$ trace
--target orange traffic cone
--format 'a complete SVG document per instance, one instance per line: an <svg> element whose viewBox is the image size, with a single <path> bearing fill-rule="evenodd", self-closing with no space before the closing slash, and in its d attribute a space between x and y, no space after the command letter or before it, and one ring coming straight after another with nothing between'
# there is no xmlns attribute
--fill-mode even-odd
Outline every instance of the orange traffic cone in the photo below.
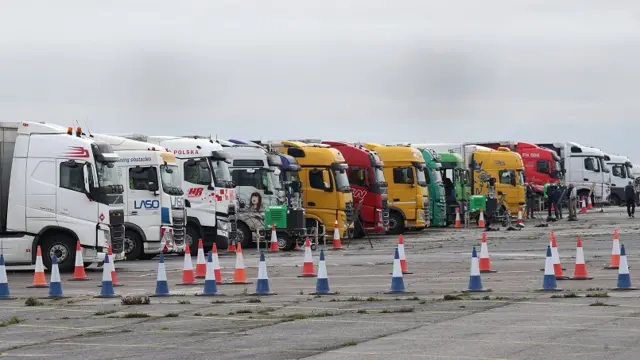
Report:
<svg viewBox="0 0 640 360"><path fill-rule="evenodd" d="M551 236L551 246L553 266L555 275L556 276L556 280L564 280L569 278L563 275L563 270L562 266L560 262L559 254L556 241L555 235L552 231Z"/></svg>
<svg viewBox="0 0 640 360"><path fill-rule="evenodd" d="M478 227L481 228L485 228L486 224L485 223L484 215L482 210L480 210L480 213L478 223Z"/></svg>
<svg viewBox="0 0 640 360"><path fill-rule="evenodd" d="M212 247L212 254L213 252L212 259L214 272L214 276L217 284L221 284L223 283L220 265L217 248L216 244L214 243Z"/></svg>
<svg viewBox="0 0 640 360"><path fill-rule="evenodd" d="M239 242L236 249L236 261L234 277L233 284L252 284L247 279L246 274L243 255L242 251L242 247Z"/></svg>
<svg viewBox="0 0 640 360"><path fill-rule="evenodd" d="M611 262L609 266L605 267L605 269L619 269L620 261L620 247L618 229L614 230L613 242L611 258Z"/></svg>
<svg viewBox="0 0 640 360"><path fill-rule="evenodd" d="M341 250L343 249L341 245L340 233L338 223L336 219L334 226L334 231L332 245L332 250Z"/></svg>
<svg viewBox="0 0 640 360"><path fill-rule="evenodd" d="M404 242L404 238L402 234L400 236L399 234L398 244L397 248L399 253L399 257L401 268L402 273L405 274L412 274L412 273L408 271L408 269L405 252Z"/></svg>
<svg viewBox="0 0 640 360"><path fill-rule="evenodd" d="M271 237L269 250L267 251L272 252L277 252L281 249L279 249L277 236L275 224L273 224L272 227Z"/></svg>
<svg viewBox="0 0 640 360"><path fill-rule="evenodd" d="M295 246L294 251L302 251L302 250L299 245L298 243L298 239L296 239L295 242Z"/></svg>
<svg viewBox="0 0 640 360"><path fill-rule="evenodd" d="M587 212L586 202L584 196L581 201L581 214L586 214Z"/></svg>
<svg viewBox="0 0 640 360"><path fill-rule="evenodd" d="M204 252L202 239L199 239L198 244L197 260L196 267L195 278L198 279L204 279L206 276L206 265Z"/></svg>
<svg viewBox="0 0 640 360"><path fill-rule="evenodd" d="M518 209L518 215L516 223L520 225L523 224L522 209L520 206Z"/></svg>
<svg viewBox="0 0 640 360"><path fill-rule="evenodd" d="M298 277L315 277L317 276L314 269L313 260L311 250L311 243L309 238L307 237L305 244L305 249L304 260L302 272Z"/></svg>
<svg viewBox="0 0 640 360"><path fill-rule="evenodd" d="M83 261L81 244L78 239L76 247L76 252L75 265L73 277L68 280L73 281L81 281L92 280L87 277L84 266L84 261Z"/></svg>
<svg viewBox="0 0 640 360"><path fill-rule="evenodd" d="M230 253L234 253L236 252L236 248L235 241L233 241L230 239L228 243L227 252Z"/></svg>
<svg viewBox="0 0 640 360"><path fill-rule="evenodd" d="M48 288L49 286L46 281L44 270L44 267L42 259L42 254L40 245L37 246L36 260L35 269L32 285L26 288Z"/></svg>
<svg viewBox="0 0 640 360"><path fill-rule="evenodd" d="M491 265L489 255L487 243L486 233L484 231L482 234L481 247L479 261L479 269L481 273L491 273L496 272L491 269Z"/></svg>
<svg viewBox="0 0 640 360"><path fill-rule="evenodd" d="M461 228L461 222L459 208L456 208L455 226L455 228Z"/></svg>
<svg viewBox="0 0 640 360"><path fill-rule="evenodd" d="M578 235L577 241L576 256L576 260L574 274L571 280L589 280L594 278L592 277L588 277L587 272L584 256L582 245L582 240Z"/></svg>
<svg viewBox="0 0 640 360"><path fill-rule="evenodd" d="M114 287L117 286L122 286L122 284L119 284L117 278L115 267L115 261L113 253L111 244L110 243L108 249L109 265L111 269L112 280L112 284Z"/></svg>
<svg viewBox="0 0 640 360"><path fill-rule="evenodd" d="M195 285L196 281L192 263L190 248L189 244L190 243L186 242L185 247L184 262L182 279L182 283L177 285Z"/></svg>
<svg viewBox="0 0 640 360"><path fill-rule="evenodd" d="M592 201L591 200L591 196L587 196L587 209L589 210L593 209Z"/></svg>

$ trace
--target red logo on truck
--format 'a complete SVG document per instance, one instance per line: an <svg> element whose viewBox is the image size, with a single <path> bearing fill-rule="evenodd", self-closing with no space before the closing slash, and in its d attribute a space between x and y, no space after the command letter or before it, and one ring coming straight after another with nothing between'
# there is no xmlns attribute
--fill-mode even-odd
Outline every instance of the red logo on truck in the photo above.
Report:
<svg viewBox="0 0 640 360"><path fill-rule="evenodd" d="M77 158L89 158L90 155L88 150L84 148L81 146L70 146L69 148L70 150L66 152L64 156L66 157Z"/></svg>
<svg viewBox="0 0 640 360"><path fill-rule="evenodd" d="M203 188L190 188L188 191L188 197L199 197L201 196L203 192Z"/></svg>

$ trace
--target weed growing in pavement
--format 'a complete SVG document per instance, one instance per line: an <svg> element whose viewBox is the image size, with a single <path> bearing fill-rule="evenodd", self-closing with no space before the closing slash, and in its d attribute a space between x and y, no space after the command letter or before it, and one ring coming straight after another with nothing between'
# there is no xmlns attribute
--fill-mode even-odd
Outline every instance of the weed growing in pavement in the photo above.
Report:
<svg viewBox="0 0 640 360"><path fill-rule="evenodd" d="M107 310L103 311L99 311L93 314L96 316L102 316L115 313L118 312L115 310Z"/></svg>
<svg viewBox="0 0 640 360"><path fill-rule="evenodd" d="M603 302L597 301L593 303L588 306L615 306L617 305L608 304Z"/></svg>
<svg viewBox="0 0 640 360"><path fill-rule="evenodd" d="M188 300L180 300L179 299L178 304L185 305L191 304L192 303Z"/></svg>
<svg viewBox="0 0 640 360"><path fill-rule="evenodd" d="M370 297L365 300L369 302L381 301L381 299L379 298L374 297Z"/></svg>
<svg viewBox="0 0 640 360"><path fill-rule="evenodd" d="M587 294L586 297L591 298L606 298L610 297L608 293L606 292L597 292L599 293L595 293Z"/></svg>
<svg viewBox="0 0 640 360"><path fill-rule="evenodd" d="M426 300L422 300L418 303L421 304L425 304L428 302Z"/></svg>
<svg viewBox="0 0 640 360"><path fill-rule="evenodd" d="M171 318L175 317L179 317L179 314L177 313L168 313L163 316L165 317Z"/></svg>
<svg viewBox="0 0 640 360"><path fill-rule="evenodd" d="M25 300L25 306L33 307L34 306L40 306L44 304L43 302L33 297L30 297Z"/></svg>
<svg viewBox="0 0 640 360"><path fill-rule="evenodd" d="M234 312L237 314L249 314L253 313L253 311L249 309L241 309Z"/></svg>
<svg viewBox="0 0 640 360"><path fill-rule="evenodd" d="M192 315L198 317L202 316L202 313L198 312L197 312Z"/></svg>
<svg viewBox="0 0 640 360"><path fill-rule="evenodd" d="M357 341L348 341L350 342L346 342L342 344L342 347L346 347L355 346L359 344L359 342Z"/></svg>
<svg viewBox="0 0 640 360"><path fill-rule="evenodd" d="M253 298L248 300L247 299L247 303L260 303L262 302L261 299L257 298Z"/></svg>
<svg viewBox="0 0 640 360"><path fill-rule="evenodd" d="M601 291L605 290L603 288L595 287L593 288L587 288L586 291Z"/></svg>
<svg viewBox="0 0 640 360"><path fill-rule="evenodd" d="M451 301L462 300L464 299L459 295L456 295L446 294L448 295L444 295L443 300L447 301Z"/></svg>
<svg viewBox="0 0 640 360"><path fill-rule="evenodd" d="M152 317L148 314L139 312L135 312L133 313L128 313L123 315L122 318L128 318L126 319L135 318L145 318Z"/></svg>
<svg viewBox="0 0 640 360"><path fill-rule="evenodd" d="M360 309L356 311L358 312L356 313L361 314L366 314L369 312L365 309Z"/></svg>
<svg viewBox="0 0 640 360"><path fill-rule="evenodd" d="M298 295L304 295L304 291L302 290L301 289L298 293Z"/></svg>
<svg viewBox="0 0 640 360"><path fill-rule="evenodd" d="M15 316L14 316L9 319L1 322L0 323L0 327L4 327L15 324L18 324L23 321L23 320Z"/></svg>
<svg viewBox="0 0 640 360"><path fill-rule="evenodd" d="M227 303L227 301L221 300L215 300L210 303L212 304L223 304Z"/></svg>
<svg viewBox="0 0 640 360"><path fill-rule="evenodd" d="M358 297L353 296L347 299L346 300L346 301L351 302L363 301L362 300L362 299Z"/></svg>
<svg viewBox="0 0 640 360"><path fill-rule="evenodd" d="M300 314L291 314L284 317L285 322L286 321L290 321L307 319L312 318L318 318L334 316L335 314L331 312L319 312L321 313Z"/></svg>
<svg viewBox="0 0 640 360"><path fill-rule="evenodd" d="M124 305L149 305L150 303L150 298L147 296L126 296L121 299L121 303Z"/></svg>

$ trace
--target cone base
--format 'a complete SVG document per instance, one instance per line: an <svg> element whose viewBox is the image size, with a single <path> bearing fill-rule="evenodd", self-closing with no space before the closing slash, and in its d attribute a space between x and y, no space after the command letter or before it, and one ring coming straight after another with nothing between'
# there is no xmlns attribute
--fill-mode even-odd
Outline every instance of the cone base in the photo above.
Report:
<svg viewBox="0 0 640 360"><path fill-rule="evenodd" d="M218 293L196 293L195 296L220 296L220 294Z"/></svg>
<svg viewBox="0 0 640 360"><path fill-rule="evenodd" d="M564 271L568 270L566 268L562 268L563 272ZM541 269L539 270L541 271L545 271L545 269L543 268Z"/></svg>
<svg viewBox="0 0 640 360"><path fill-rule="evenodd" d="M87 277L83 278L71 278L67 280L69 281L88 281L92 280L91 278Z"/></svg>
<svg viewBox="0 0 640 360"><path fill-rule="evenodd" d="M595 278L593 277L587 277L577 276L579 277L574 277L567 279L570 280L591 280Z"/></svg>
<svg viewBox="0 0 640 360"><path fill-rule="evenodd" d="M616 288L610 289L613 291L633 291L638 290L638 288L632 287L628 288Z"/></svg>
<svg viewBox="0 0 640 360"><path fill-rule="evenodd" d="M17 298L10 296L8 297L0 297L0 301L5 300L14 300Z"/></svg>
<svg viewBox="0 0 640 360"><path fill-rule="evenodd" d="M39 297L39 299L62 299L71 298L68 296L60 295L62 296L53 296Z"/></svg>
<svg viewBox="0 0 640 360"><path fill-rule="evenodd" d="M156 294L148 295L148 297L162 297L179 296L185 296L181 294L174 294L168 293L170 294Z"/></svg>
<svg viewBox="0 0 640 360"><path fill-rule="evenodd" d="M317 293L319 292L314 292L309 294L310 295L319 296L328 295L336 295L340 293L336 292L323 292Z"/></svg>
<svg viewBox="0 0 640 360"><path fill-rule="evenodd" d="M269 292L265 293L255 293L247 294L247 296L264 296L277 295L277 293Z"/></svg>
<svg viewBox="0 0 640 360"><path fill-rule="evenodd" d="M618 270L619 268L619 266L615 266L609 265L610 266L605 266L604 269L614 270Z"/></svg>
<svg viewBox="0 0 640 360"><path fill-rule="evenodd" d="M570 278L571 277L565 276L556 276L556 280L569 280Z"/></svg>
<svg viewBox="0 0 640 360"><path fill-rule="evenodd" d="M415 274L412 272L408 271L406 272L402 272L403 275ZM388 273L392 275L394 273Z"/></svg>
<svg viewBox="0 0 640 360"><path fill-rule="evenodd" d="M388 292L384 292L384 294L415 294L415 292L403 291L386 291Z"/></svg>
<svg viewBox="0 0 640 360"><path fill-rule="evenodd" d="M557 288L555 289L539 289L534 291L541 292L559 292L563 291L563 289Z"/></svg>
<svg viewBox="0 0 640 360"><path fill-rule="evenodd" d="M241 282L230 281L226 281L220 284L217 283L217 285L235 285L252 284L254 283L249 281Z"/></svg>
<svg viewBox="0 0 640 360"><path fill-rule="evenodd" d="M49 288L49 285L29 285L31 286L27 286L26 288Z"/></svg>
<svg viewBox="0 0 640 360"><path fill-rule="evenodd" d="M111 286L116 287L121 287L125 285L121 284L114 284ZM102 284L97 285L98 288L101 288L102 286Z"/></svg>
<svg viewBox="0 0 640 360"><path fill-rule="evenodd" d="M492 292L492 290L491 289L483 288L481 289L468 289L463 292Z"/></svg>
<svg viewBox="0 0 640 360"><path fill-rule="evenodd" d="M493 270L480 270L480 273L497 273L497 271Z"/></svg>
<svg viewBox="0 0 640 360"><path fill-rule="evenodd" d="M317 277L317 274L302 274L297 276L299 277L297 278L302 278Z"/></svg>
<svg viewBox="0 0 640 360"><path fill-rule="evenodd" d="M204 283L194 282L192 283L181 283L175 284L178 286L195 286L204 285Z"/></svg>

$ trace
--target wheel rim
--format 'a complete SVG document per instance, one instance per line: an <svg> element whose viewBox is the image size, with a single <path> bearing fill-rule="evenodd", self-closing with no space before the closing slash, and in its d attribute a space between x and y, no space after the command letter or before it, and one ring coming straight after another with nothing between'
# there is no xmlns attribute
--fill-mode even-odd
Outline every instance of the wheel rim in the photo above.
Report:
<svg viewBox="0 0 640 360"><path fill-rule="evenodd" d="M124 240L124 244L125 254L128 255L134 251L136 247L136 244L134 240L129 236L125 236Z"/></svg>
<svg viewBox="0 0 640 360"><path fill-rule="evenodd" d="M64 244L60 243L56 243L50 248L49 255L51 259L54 256L58 257L57 258L59 263L62 263L66 261L70 256L70 252L68 247Z"/></svg>
<svg viewBox="0 0 640 360"><path fill-rule="evenodd" d="M278 247L281 248L285 248L287 245L287 239L279 237L277 239Z"/></svg>
<svg viewBox="0 0 640 360"><path fill-rule="evenodd" d="M397 226L397 222L395 218L391 217L389 220L389 230L394 231L392 230L396 230Z"/></svg>

